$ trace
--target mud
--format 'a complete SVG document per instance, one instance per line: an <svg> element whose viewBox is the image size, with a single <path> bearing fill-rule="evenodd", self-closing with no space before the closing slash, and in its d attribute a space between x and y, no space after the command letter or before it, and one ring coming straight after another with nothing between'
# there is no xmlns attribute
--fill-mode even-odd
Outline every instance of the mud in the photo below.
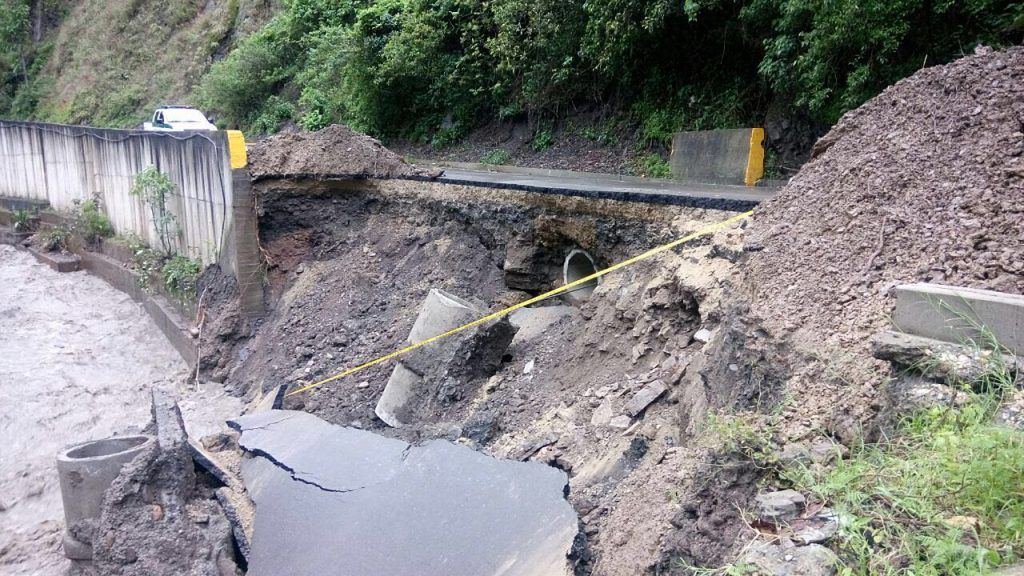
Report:
<svg viewBox="0 0 1024 576"><path fill-rule="evenodd" d="M60 549L63 517L54 457L67 444L141 431L149 419L149 389L154 386L183 395L188 429L197 436L219 429L221 419L238 410L238 402L216 387L204 385L198 390L187 379L188 369L138 303L99 280L82 272L59 274L36 262L27 252L0 245L0 404L11 408L0 413L0 436L6 441L0 465L0 572L7 574L59 574L69 566Z"/></svg>
<svg viewBox="0 0 1024 576"><path fill-rule="evenodd" d="M788 413L788 435L797 438L825 429L850 442L872 431L871 421L880 404L888 367L871 357L868 337L888 325L894 302L893 288L900 283L929 282L991 289L1011 293L1024 292L1024 121L1024 49L1017 47L1000 53L987 50L943 66L925 69L894 85L858 109L847 114L815 147L816 156L778 195L758 208L749 240L750 253L740 298L750 304L749 318L760 319L769 334L792 341L793 378L788 387L798 398Z"/></svg>
<svg viewBox="0 0 1024 576"><path fill-rule="evenodd" d="M416 176L425 177L432 174L409 165L399 156L386 148L377 140L355 131L344 125L334 124L315 132L281 133L252 144L248 153L250 174L255 179L274 177L389 178Z"/></svg>
<svg viewBox="0 0 1024 576"><path fill-rule="evenodd" d="M604 279L587 303L567 311L561 298L545 302L553 313L541 313L511 341L493 376L465 373L417 415L417 424L395 430L378 421L373 410L393 367L387 363L285 400L285 408L306 410L334 424L368 429L413 443L439 438L462 442L493 456L542 462L566 471L570 478L570 501L581 516L586 537L577 549L579 574L637 574L663 562L665 540L678 507L665 497L699 490L694 473L714 452L686 447L700 426L680 426L682 411L701 420L708 406L758 403L743 395L712 397L698 376L683 378L705 346L692 338L701 327L713 327L724 317L718 306L733 274L744 231L739 226ZM573 248L585 248L603 267L732 215L719 212L400 181L263 180L257 182L261 243L269 261L268 278L272 312L250 339L223 353L234 359L226 385L254 401L284 382L296 388L401 347L428 291L437 287L492 311L561 284L561 262ZM627 415L627 403L650 382L661 379L670 390L634 418ZM625 431L594 415L601 411L630 428ZM731 380L737 387L748 381L745 376Z"/></svg>

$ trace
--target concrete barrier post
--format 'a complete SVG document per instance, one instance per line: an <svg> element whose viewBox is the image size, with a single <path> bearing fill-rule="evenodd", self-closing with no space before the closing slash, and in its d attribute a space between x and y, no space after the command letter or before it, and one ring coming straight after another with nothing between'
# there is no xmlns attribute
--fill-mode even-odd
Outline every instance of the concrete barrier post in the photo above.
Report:
<svg viewBox="0 0 1024 576"><path fill-rule="evenodd" d="M238 282L241 314L250 318L263 316L265 312L263 284L263 271L258 241L258 229L249 173L246 168L232 169L234 242L235 254L234 262L236 267L235 274Z"/></svg>

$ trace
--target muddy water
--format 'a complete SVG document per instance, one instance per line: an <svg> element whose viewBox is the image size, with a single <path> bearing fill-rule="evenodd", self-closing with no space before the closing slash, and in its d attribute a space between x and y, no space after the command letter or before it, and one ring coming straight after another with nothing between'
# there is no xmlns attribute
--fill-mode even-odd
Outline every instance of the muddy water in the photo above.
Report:
<svg viewBox="0 0 1024 576"><path fill-rule="evenodd" d="M53 457L67 444L139 431L149 420L149 389L155 385L178 392L190 434L199 436L219 429L223 419L238 413L238 403L212 386L198 388L188 380L188 368L139 305L99 279L82 272L61 275L36 262L28 253L0 245L0 573L17 575L61 573L67 565L60 548L63 514Z"/></svg>

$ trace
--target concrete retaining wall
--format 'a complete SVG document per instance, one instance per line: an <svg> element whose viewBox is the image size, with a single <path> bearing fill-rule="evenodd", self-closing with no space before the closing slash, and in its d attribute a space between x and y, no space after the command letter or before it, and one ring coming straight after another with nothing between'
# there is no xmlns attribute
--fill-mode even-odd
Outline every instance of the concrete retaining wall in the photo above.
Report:
<svg viewBox="0 0 1024 576"><path fill-rule="evenodd" d="M670 163L673 176L679 179L718 183L755 185L763 176L764 169L763 128L744 128L738 129L715 130L677 133L673 135Z"/></svg>
<svg viewBox="0 0 1024 576"><path fill-rule="evenodd" d="M896 291L896 304L892 322L901 332L942 341L988 348L994 343L1019 356L1024 355L1024 296L978 289L922 283L897 286Z"/></svg>
<svg viewBox="0 0 1024 576"><path fill-rule="evenodd" d="M74 202L100 196L114 229L121 234L134 233L156 247L160 242L152 225L149 211L142 201L128 194L136 175L152 164L171 177L177 188L167 203L182 231L174 246L178 252L200 260L205 264L219 262L225 270L236 271L232 241L233 200L232 177L226 134L222 132L184 134L103 129L40 123L0 121L0 196L45 201L58 210L72 210Z"/></svg>

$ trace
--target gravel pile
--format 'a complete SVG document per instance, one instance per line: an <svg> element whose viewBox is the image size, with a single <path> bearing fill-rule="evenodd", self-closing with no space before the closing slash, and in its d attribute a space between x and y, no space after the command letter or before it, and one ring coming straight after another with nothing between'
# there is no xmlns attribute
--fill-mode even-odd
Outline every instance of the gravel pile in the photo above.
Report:
<svg viewBox="0 0 1024 576"><path fill-rule="evenodd" d="M429 175L408 164L398 155L386 148L377 140L356 131L344 125L334 124L316 132L282 133L253 144L249 150L250 172L254 179L277 177L349 178L387 178Z"/></svg>
<svg viewBox="0 0 1024 576"><path fill-rule="evenodd" d="M921 70L845 116L815 147L814 157L777 197L759 207L749 240L752 253L744 279L752 310L772 333L787 337L816 364L829 366L830 380L852 386L878 384L881 366L870 359L866 338L886 326L894 303L893 287L901 283L926 282L982 288L1020 294L1024 290L1024 47L998 52L983 48L950 64ZM836 395L828 393L820 400L829 404Z"/></svg>

